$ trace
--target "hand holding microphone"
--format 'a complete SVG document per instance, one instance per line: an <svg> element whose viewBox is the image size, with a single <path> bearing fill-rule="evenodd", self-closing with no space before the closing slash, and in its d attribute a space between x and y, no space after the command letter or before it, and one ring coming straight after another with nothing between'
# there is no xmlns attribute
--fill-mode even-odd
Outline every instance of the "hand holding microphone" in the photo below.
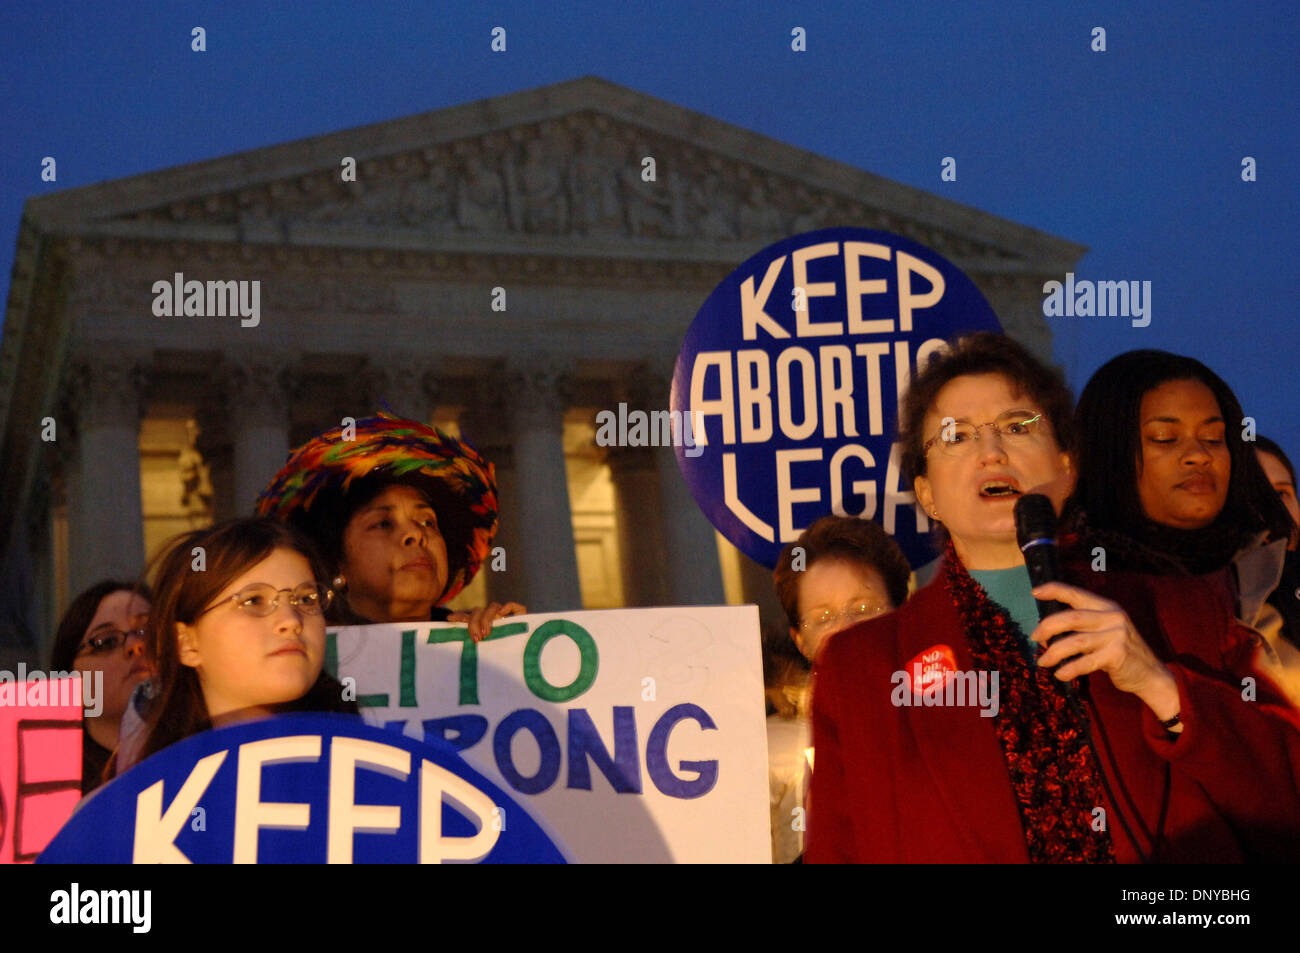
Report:
<svg viewBox="0 0 1300 953"><path fill-rule="evenodd" d="M1018 543L1023 554L1032 585L1036 588L1061 578L1058 548L1056 541L1056 515L1050 499L1042 494L1026 494L1016 500L1013 511ZM1068 606L1058 601L1037 600L1040 620L1046 619L1049 615L1066 610Z"/></svg>
<svg viewBox="0 0 1300 953"><path fill-rule="evenodd" d="M1094 671L1105 671L1117 689L1138 695L1159 718L1167 719L1178 713L1178 689L1171 671L1156 657L1120 605L1060 580L1060 564L1056 538L1056 516L1050 500L1041 494L1027 494L1016 501L1014 513L1018 540L1033 584L1041 621L1030 637L1047 648L1037 659L1040 666L1055 667L1054 677L1065 682Z"/></svg>

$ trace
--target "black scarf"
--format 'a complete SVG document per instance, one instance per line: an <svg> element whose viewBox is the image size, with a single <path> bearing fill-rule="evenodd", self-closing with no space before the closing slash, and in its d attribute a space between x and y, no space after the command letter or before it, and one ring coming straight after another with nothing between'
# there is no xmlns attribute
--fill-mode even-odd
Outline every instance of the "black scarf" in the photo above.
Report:
<svg viewBox="0 0 1300 953"><path fill-rule="evenodd" d="M1086 515L1080 513L1074 518L1072 528L1080 536L1088 550L1100 545L1105 551L1109 568L1162 575L1202 575L1222 569L1230 564L1234 556L1255 535L1251 530L1221 516L1208 526L1193 530L1176 529L1145 519L1129 533L1100 529L1087 525Z"/></svg>

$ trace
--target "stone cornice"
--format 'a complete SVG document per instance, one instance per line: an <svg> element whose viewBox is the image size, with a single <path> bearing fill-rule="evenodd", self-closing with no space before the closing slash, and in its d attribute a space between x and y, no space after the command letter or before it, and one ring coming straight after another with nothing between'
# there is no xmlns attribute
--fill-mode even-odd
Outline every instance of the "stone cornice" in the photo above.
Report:
<svg viewBox="0 0 1300 953"><path fill-rule="evenodd" d="M111 257L162 254L179 262L196 256L214 262L294 262L314 267L325 262L333 265L398 268L418 262L421 255L464 260L475 258L527 258L558 263L588 260L602 264L589 270L592 276L607 274L610 260L647 266L646 275L657 273L651 266L660 263L711 265L709 273L721 277L764 246L759 242L678 242L663 244L638 239L591 239L573 236L487 235L432 236L415 229L331 229L293 226L275 241L241 237L239 226L131 221L117 221L64 226L51 230L46 237L62 238L74 248L89 248ZM1059 275L1073 267L1074 261L1031 260L997 256L946 256L966 274L1006 274Z"/></svg>
<svg viewBox="0 0 1300 953"><path fill-rule="evenodd" d="M295 269L320 290L343 282L358 289L373 285L378 296L391 280L423 280L511 285L519 283L628 288L699 287L705 294L732 269L728 263L707 260L565 257L538 247L526 253L433 250L267 245L244 245L186 240L174 243L155 238L66 238L65 243L74 253L122 262L137 261L151 270L149 279L169 278L174 270L188 271L187 277L206 279L219 272L221 277L265 277L263 270L268 264L284 271L283 280L289 282ZM77 296L104 303L120 299L136 305L152 297L135 277L102 269L91 269L78 283ZM267 306L319 308L321 303L308 295L299 305L275 302L276 289L269 284L264 288Z"/></svg>

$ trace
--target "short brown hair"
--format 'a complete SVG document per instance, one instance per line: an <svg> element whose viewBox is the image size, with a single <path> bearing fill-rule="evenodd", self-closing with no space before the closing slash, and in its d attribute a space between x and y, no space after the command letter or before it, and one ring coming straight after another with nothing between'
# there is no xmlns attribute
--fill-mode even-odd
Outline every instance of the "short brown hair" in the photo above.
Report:
<svg viewBox="0 0 1300 953"><path fill-rule="evenodd" d="M900 404L899 423L899 441L901 445L901 469L907 485L926 473L924 420L942 388L958 377L991 374L1002 376L1017 391L1030 397L1046 415L1061 451L1073 451L1075 438L1072 396L1059 369L1042 363L1020 344L1008 336L991 332L980 332L956 339L945 352L938 352L913 376Z"/></svg>
<svg viewBox="0 0 1300 953"><path fill-rule="evenodd" d="M859 564L876 570L884 581L893 609L906 601L911 567L894 539L878 524L867 519L830 515L818 519L801 534L797 540L784 548L774 572L774 585L792 627L799 626L798 594L801 572L793 568L795 549L802 548L804 555L803 570L809 569L818 559L831 558Z"/></svg>

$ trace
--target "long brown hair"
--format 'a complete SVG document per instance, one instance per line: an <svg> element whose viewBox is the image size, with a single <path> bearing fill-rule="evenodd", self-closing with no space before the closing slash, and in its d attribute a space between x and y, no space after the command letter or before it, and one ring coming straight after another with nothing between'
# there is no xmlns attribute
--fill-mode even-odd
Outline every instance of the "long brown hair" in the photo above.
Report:
<svg viewBox="0 0 1300 953"><path fill-rule="evenodd" d="M161 693L148 716L148 734L140 756L142 760L173 743L212 727L196 671L180 662L176 623L193 624L201 612L230 582L278 549L292 550L307 559L317 580L326 579L325 567L309 541L291 526L271 517L257 517L231 520L175 538L156 559L155 599L148 623L149 642L158 670ZM302 698L280 707L282 711L337 711L357 713L357 705L342 699L342 685L323 669L314 685ZM202 572L196 566L202 548Z"/></svg>

